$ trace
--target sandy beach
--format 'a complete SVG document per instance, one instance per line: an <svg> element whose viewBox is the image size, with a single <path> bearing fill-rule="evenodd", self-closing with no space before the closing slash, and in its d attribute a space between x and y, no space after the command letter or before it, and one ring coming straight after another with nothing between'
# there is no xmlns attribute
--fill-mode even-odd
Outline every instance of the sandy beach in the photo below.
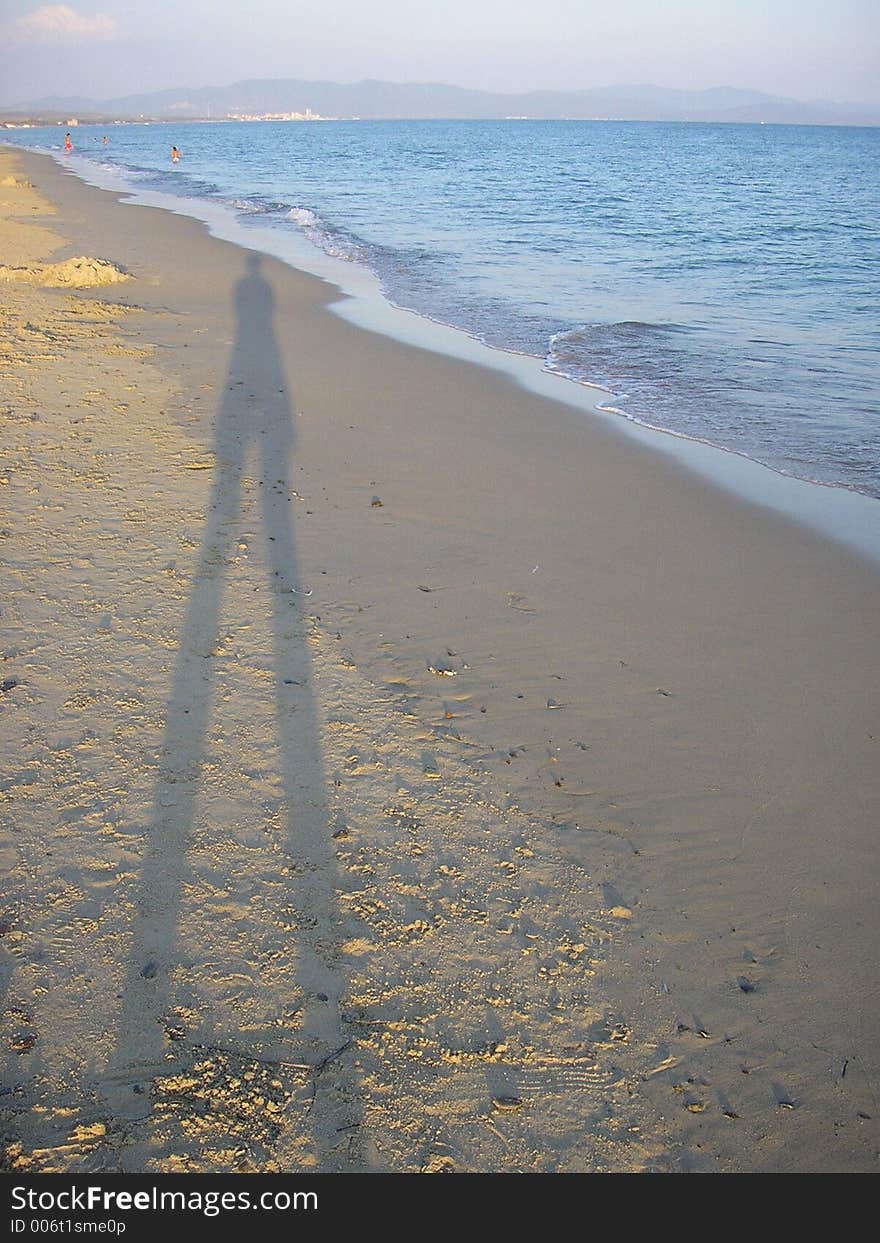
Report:
<svg viewBox="0 0 880 1243"><path fill-rule="evenodd" d="M0 150L0 381L3 608L0 963L2 1168L15 1171L737 1172L876 1170L880 1152L877 835L880 794L880 571L854 552L740 500L563 401L532 395L495 370L398 343L333 315L334 286L209 235L202 224L86 186L47 157Z"/></svg>

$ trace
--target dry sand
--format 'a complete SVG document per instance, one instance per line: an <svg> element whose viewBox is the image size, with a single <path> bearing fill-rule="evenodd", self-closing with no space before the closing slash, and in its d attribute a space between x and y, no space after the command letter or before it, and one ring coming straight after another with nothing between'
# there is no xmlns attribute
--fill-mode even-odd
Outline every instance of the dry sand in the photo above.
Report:
<svg viewBox="0 0 880 1243"><path fill-rule="evenodd" d="M333 287L208 236L202 225L86 187L46 158L0 152L0 262L26 277L0 281L0 417L3 425L2 912L0 927L4 1166L19 1171L391 1170L395 1171L876 1170L878 1161L877 820L879 574L851 553L738 501L572 408L525 393L501 375L362 331L329 314ZM47 267L75 261L78 289L46 287ZM131 279L84 288L109 267Z"/></svg>

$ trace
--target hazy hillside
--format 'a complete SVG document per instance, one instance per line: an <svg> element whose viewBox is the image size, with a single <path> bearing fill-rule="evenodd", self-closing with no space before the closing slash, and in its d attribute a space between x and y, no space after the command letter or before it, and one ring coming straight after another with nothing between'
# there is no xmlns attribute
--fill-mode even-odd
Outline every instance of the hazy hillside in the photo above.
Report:
<svg viewBox="0 0 880 1243"><path fill-rule="evenodd" d="M218 87L176 89L106 100L92 100L79 97L53 97L23 101L8 110L32 114L99 115L103 117L221 118L233 115L311 111L325 117L355 117L366 119L472 118L477 119L514 117L654 120L733 121L822 124L880 124L880 111L867 106L820 101L805 102L751 91L726 88L692 91L637 85L569 91L542 91L520 94L499 94L439 84L401 84L370 80L348 85L283 79L259 79Z"/></svg>

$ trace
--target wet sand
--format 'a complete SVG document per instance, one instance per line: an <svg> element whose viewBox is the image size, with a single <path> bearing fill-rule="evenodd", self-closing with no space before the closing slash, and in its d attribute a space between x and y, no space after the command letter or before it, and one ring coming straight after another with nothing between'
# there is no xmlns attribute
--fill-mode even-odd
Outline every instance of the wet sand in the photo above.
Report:
<svg viewBox="0 0 880 1243"><path fill-rule="evenodd" d="M0 153L0 417L3 423L2 867L7 876L0 919L4 1166L13 1170L733 1171L876 1170L878 1150L877 853L880 574L855 554L731 496L577 409L527 393L493 370L397 343L332 315L333 286L208 235L203 225L85 186L46 157ZM43 265L61 265L71 281L47 286Z"/></svg>

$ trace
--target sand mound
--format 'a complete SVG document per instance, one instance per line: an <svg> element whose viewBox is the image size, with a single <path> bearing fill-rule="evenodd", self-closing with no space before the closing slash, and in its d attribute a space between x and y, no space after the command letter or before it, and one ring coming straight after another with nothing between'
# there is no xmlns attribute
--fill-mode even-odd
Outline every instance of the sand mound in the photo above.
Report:
<svg viewBox="0 0 880 1243"><path fill-rule="evenodd" d="M27 188L32 188L32 184L29 180L12 175L8 175L0 179L0 187L9 187L26 189Z"/></svg>
<svg viewBox="0 0 880 1243"><path fill-rule="evenodd" d="M18 267L0 265L0 280L12 280L45 287L87 288L117 283L130 279L130 273L108 260L88 257L77 257L53 264L37 264Z"/></svg>

